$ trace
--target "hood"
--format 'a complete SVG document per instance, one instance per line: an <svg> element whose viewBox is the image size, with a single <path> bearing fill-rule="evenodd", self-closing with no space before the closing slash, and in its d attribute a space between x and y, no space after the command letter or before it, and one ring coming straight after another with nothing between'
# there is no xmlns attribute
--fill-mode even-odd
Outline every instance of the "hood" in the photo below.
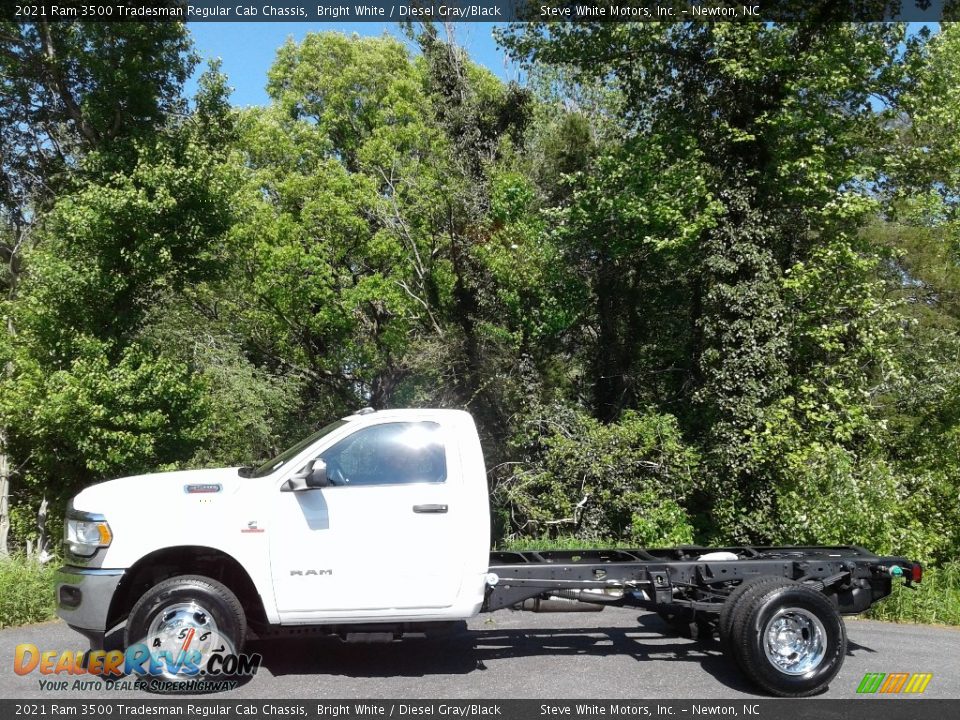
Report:
<svg viewBox="0 0 960 720"><path fill-rule="evenodd" d="M88 487L75 496L73 503L75 509L88 512L106 514L116 507L128 511L136 508L148 512L153 508L177 503L189 497L221 497L234 493L245 479L239 476L237 467L153 473L126 477L104 482Z"/></svg>

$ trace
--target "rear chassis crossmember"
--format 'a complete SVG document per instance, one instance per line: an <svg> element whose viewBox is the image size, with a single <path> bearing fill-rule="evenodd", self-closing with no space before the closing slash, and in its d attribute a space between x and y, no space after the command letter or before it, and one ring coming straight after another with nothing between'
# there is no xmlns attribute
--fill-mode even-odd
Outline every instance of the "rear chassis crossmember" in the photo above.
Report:
<svg viewBox="0 0 960 720"><path fill-rule="evenodd" d="M919 566L903 557L879 556L856 546L801 546L767 547L748 546L713 548L684 546L678 548L491 552L487 593L483 607L484 612L517 606L529 599L556 597L615 606L632 606L661 611L682 610L709 615L719 613L732 590L742 582L761 576L780 577L803 582L828 595L840 614L859 614L890 593L896 566L909 584L920 577ZM735 554L736 560L699 560L701 556L722 552Z"/></svg>

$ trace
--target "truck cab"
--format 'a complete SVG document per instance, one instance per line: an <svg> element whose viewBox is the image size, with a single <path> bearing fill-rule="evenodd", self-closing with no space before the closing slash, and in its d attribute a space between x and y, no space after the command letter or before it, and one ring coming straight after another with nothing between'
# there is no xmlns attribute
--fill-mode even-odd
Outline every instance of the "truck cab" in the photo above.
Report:
<svg viewBox="0 0 960 720"><path fill-rule="evenodd" d="M411 409L374 412L368 409L333 422L257 468L223 468L138 475L94 485L77 494L68 510L65 537L66 563L56 581L59 616L98 645L109 630L126 620L125 640L129 644L163 628L155 622L165 603L151 601L145 614L138 605L162 582L183 576L201 577L215 583L205 602L227 608L204 607L207 617L223 616L220 624L274 626L377 624L460 620L477 614L484 600L490 543L488 491L482 453L473 420L468 413L454 410ZM243 618L228 618L232 605L239 605Z"/></svg>

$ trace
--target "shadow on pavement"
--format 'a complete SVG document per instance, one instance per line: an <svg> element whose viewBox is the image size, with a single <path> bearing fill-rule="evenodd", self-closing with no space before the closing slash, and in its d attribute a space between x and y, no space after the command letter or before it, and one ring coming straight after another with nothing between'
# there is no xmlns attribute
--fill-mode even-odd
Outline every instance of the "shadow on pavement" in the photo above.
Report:
<svg viewBox="0 0 960 720"><path fill-rule="evenodd" d="M400 642L375 644L345 643L336 638L322 637L254 641L248 645L248 651L260 653L263 658L262 667L274 675L313 674L355 677L423 676L437 674L465 674L485 670L487 662L500 659L542 656L628 656L637 661L695 662L720 682L733 689L744 692L755 691L721 653L718 643L714 640L694 641L682 638L672 643L669 628L657 616L641 616L639 626L634 628L615 627L548 629L487 629L467 630L465 625L443 638L406 637ZM654 644L646 642L652 635L662 640Z"/></svg>
<svg viewBox="0 0 960 720"><path fill-rule="evenodd" d="M681 637L654 613L638 616L636 627L548 628L499 628L468 630L465 623L457 623L454 629L440 637L406 636L399 642L375 643L346 643L332 636L298 636L249 641L245 651L262 655L261 667L273 675L322 675L364 678L466 674L485 670L489 660L542 656L627 656L637 661L696 662L718 682L738 692L758 694L757 689L748 682L735 664L724 655L716 639L692 640ZM872 648L850 641L847 655L876 652ZM121 647L123 634L121 630L107 637L107 647ZM238 683L241 687L253 678L244 678ZM656 644L646 641L657 638Z"/></svg>

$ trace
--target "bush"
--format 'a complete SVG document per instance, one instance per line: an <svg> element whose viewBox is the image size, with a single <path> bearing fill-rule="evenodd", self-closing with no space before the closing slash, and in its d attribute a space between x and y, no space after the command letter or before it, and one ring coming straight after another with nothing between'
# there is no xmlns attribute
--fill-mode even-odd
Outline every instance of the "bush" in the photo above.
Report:
<svg viewBox="0 0 960 720"><path fill-rule="evenodd" d="M852 544L864 546L879 554L906 551L894 547L898 498L897 484L888 464L881 460L860 460L851 452L837 445L813 444L796 448L782 457L779 481L775 487L776 513L772 522L776 533L773 539L778 544Z"/></svg>
<svg viewBox="0 0 960 720"><path fill-rule="evenodd" d="M533 461L522 465L498 487L494 498L499 507L508 510L511 526L507 538L534 537L549 539L572 535L594 543L603 538L636 546L687 543L693 540L693 528L683 504L693 488L698 459L696 453L684 444L673 416L627 411L617 423L604 424L580 412L559 411L543 422L546 428L529 455Z"/></svg>
<svg viewBox="0 0 960 720"><path fill-rule="evenodd" d="M960 625L960 562L953 562L940 567L925 568L923 582L912 588L907 588L901 583L896 583L892 596L872 607L867 616L873 619L902 622L933 623L952 625Z"/></svg>
<svg viewBox="0 0 960 720"><path fill-rule="evenodd" d="M53 587L54 563L41 564L34 560L20 556L0 558L0 628L45 621L54 618L55 605Z"/></svg>

